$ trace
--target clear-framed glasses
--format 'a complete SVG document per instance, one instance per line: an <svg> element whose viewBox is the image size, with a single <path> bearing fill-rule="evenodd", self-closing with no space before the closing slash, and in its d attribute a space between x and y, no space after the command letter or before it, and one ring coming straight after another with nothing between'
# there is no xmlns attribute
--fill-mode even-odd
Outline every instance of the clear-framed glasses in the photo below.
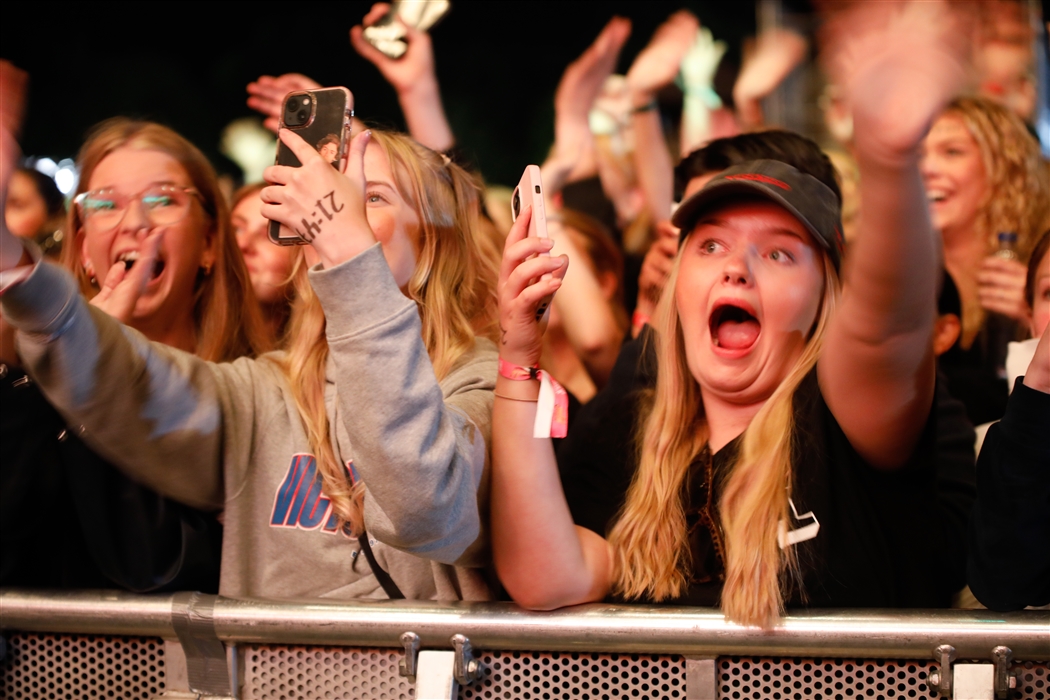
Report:
<svg viewBox="0 0 1050 700"><path fill-rule="evenodd" d="M108 231L118 226L134 202L140 202L144 214L152 226L164 226L178 223L187 215L194 197L200 197L199 193L192 188L169 185L153 185L137 194L128 196L111 189L102 189L85 192L77 196L74 200L85 226L97 231Z"/></svg>

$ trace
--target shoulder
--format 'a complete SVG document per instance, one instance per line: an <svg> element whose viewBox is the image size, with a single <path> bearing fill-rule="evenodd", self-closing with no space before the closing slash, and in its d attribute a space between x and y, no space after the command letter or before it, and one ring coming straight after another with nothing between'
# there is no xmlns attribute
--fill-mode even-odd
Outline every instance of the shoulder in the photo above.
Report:
<svg viewBox="0 0 1050 700"><path fill-rule="evenodd" d="M498 353L495 345L490 339L476 337L473 346L463 353L440 383L445 396L472 390L485 390L490 391L494 389L498 368Z"/></svg>

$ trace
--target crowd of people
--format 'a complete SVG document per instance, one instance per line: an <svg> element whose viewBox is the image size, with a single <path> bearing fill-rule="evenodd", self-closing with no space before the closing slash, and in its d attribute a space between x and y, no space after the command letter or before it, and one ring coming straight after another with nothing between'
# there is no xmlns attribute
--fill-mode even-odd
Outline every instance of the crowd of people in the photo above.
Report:
<svg viewBox="0 0 1050 700"><path fill-rule="evenodd" d="M711 83L725 48L685 10L666 19L623 76L613 75L632 24L614 17L563 75L555 97L555 140L541 168L547 237L529 235L532 207L511 218L511 191L487 183L457 142L442 105L429 34L405 26L405 55L391 59L362 34L390 10L379 4L350 33L350 43L397 91L408 134L355 123L341 159L278 124L286 94L321 87L305 75L263 76L248 86L249 101L302 166L276 165L229 196L200 150L164 125L117 116L95 127L76 158L80 179L68 205L48 178L20 165L18 144L27 75L0 62L3 218L0 275L0 435L0 586L190 590L272 598L510 600L539 611L601 600L718 606L732 622L771 628L787 610L805 607L989 607L1009 610L1050 603L1050 271L1050 168L1027 121L1032 115L1024 56L975 15L995 5L1009 18L1024 3L999 0L984 7L925 2L864 3L819 9L819 39L783 28L760 38L731 95L718 95ZM828 87L828 144L765 123L761 103L815 42ZM293 231L322 200L328 204L308 243L279 247L268 240L271 221ZM678 78L686 94L679 133L668 132L659 98Z"/></svg>

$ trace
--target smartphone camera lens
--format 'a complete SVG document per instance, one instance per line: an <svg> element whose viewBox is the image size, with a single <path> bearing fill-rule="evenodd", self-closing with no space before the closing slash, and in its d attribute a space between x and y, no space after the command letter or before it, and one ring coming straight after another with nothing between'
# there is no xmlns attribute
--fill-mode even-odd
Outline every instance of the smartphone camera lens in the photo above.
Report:
<svg viewBox="0 0 1050 700"><path fill-rule="evenodd" d="M306 123L309 117L309 109L303 109L297 113L298 123L302 124Z"/></svg>
<svg viewBox="0 0 1050 700"><path fill-rule="evenodd" d="M295 97L288 100L287 107L288 112L292 113L298 111L299 107L299 99Z"/></svg>
<svg viewBox="0 0 1050 700"><path fill-rule="evenodd" d="M520 199L520 193L518 189L515 189L513 193L512 206L513 214L515 218L520 214L520 208L521 204Z"/></svg>

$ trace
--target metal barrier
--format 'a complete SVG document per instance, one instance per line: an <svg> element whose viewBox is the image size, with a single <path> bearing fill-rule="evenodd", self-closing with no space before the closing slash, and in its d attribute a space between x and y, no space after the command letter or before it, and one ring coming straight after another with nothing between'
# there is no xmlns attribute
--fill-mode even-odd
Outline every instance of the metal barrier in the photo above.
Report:
<svg viewBox="0 0 1050 700"><path fill-rule="evenodd" d="M451 697L423 689L429 662L448 663L452 697L469 698L846 698L1002 697L1050 700L1050 612L828 610L791 613L775 630L765 631L726 623L718 610L594 604L547 613L532 613L505 603L472 604L401 601L270 601L189 594L146 596L104 591L60 592L5 590L0 591L0 625L7 645L0 686L3 698L164 697L315 698L406 698Z"/></svg>

